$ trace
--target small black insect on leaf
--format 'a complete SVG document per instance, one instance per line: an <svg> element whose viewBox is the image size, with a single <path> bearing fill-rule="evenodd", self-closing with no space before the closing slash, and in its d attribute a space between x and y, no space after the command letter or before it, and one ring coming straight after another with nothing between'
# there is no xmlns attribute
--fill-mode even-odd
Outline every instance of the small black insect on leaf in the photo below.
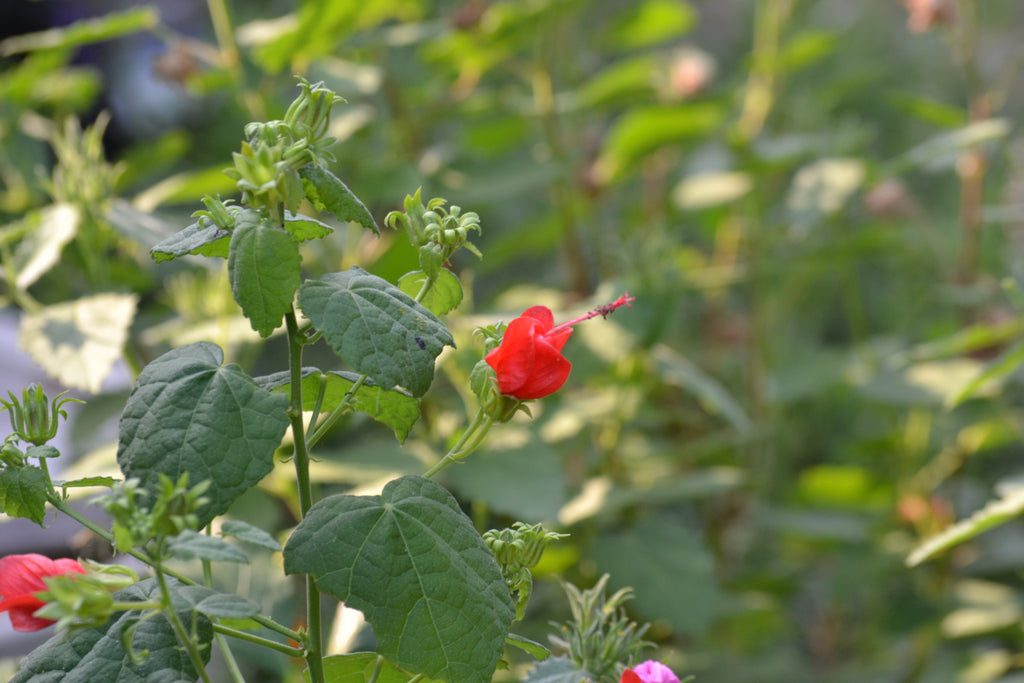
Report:
<svg viewBox="0 0 1024 683"><path fill-rule="evenodd" d="M416 342L420 349L425 350L427 349L426 344L422 338L418 336L414 338Z"/></svg>

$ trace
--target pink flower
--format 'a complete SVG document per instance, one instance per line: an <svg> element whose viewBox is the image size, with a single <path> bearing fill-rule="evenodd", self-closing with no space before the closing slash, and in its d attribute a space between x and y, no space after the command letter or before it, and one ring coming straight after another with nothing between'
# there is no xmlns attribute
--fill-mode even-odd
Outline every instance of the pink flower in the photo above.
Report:
<svg viewBox="0 0 1024 683"><path fill-rule="evenodd" d="M0 558L0 612L9 611L13 629L20 631L33 631L42 629L54 623L52 620L34 617L33 613L45 604L34 594L48 590L43 577L77 573L85 574L86 570L79 562L69 559L52 560L39 554L28 554L24 555L12 555Z"/></svg>
<svg viewBox="0 0 1024 683"><path fill-rule="evenodd" d="M668 667L661 663L653 660L648 660L636 666L632 669L627 669L623 674L620 683L681 683L676 676Z"/></svg>
<svg viewBox="0 0 1024 683"><path fill-rule="evenodd" d="M599 315L606 316L622 305L629 306L634 299L627 294L612 302L571 321L555 326L552 311L545 306L533 306L511 322L506 329L500 346L489 353L485 360L495 371L499 389L502 394L524 400L541 398L553 393L563 386L571 371L571 363L562 355L561 351L573 330L572 325Z"/></svg>

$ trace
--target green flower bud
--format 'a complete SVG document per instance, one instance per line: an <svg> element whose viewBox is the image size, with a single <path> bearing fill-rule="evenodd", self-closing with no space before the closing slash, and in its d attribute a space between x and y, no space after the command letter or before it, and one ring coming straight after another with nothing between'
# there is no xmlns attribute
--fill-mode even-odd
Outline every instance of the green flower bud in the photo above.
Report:
<svg viewBox="0 0 1024 683"><path fill-rule="evenodd" d="M51 403L40 385L33 384L23 390L21 402L9 391L10 401L0 399L4 409L9 411L12 429L19 438L29 443L39 446L54 438L56 434L60 417L67 418L66 412L61 407L65 402L83 402L76 399L62 397L68 392L62 392Z"/></svg>

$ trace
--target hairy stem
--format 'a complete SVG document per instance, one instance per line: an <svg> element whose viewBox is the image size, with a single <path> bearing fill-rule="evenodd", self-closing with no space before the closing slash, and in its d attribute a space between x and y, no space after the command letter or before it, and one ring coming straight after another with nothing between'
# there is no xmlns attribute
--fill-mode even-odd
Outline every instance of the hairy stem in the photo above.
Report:
<svg viewBox="0 0 1024 683"><path fill-rule="evenodd" d="M158 564L154 568L163 601L165 606L164 613L171 625L182 647L183 647L201 679L206 683L211 683L201 657L194 641L180 620L173 605L163 572Z"/></svg>
<svg viewBox="0 0 1024 683"><path fill-rule="evenodd" d="M289 362L291 399L288 414L292 427L294 448L293 459L295 465L301 514L304 518L312 505L312 490L309 472L310 455L307 443L303 419L302 382L302 353L304 341L299 331L296 314L293 308L286 315L286 323L289 341ZM311 683L324 683L322 639L322 620L320 600L320 593L312 576L306 574L306 602L308 635L306 657Z"/></svg>

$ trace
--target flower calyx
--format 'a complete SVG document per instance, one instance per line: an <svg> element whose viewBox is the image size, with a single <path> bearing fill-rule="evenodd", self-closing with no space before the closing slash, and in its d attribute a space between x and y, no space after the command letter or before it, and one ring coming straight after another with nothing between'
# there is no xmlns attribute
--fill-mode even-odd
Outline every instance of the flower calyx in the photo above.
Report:
<svg viewBox="0 0 1024 683"><path fill-rule="evenodd" d="M522 522L515 522L512 527L499 530L493 529L483 533L483 541L495 555L511 594L516 595L516 620L522 620L525 615L525 610L532 592L532 574L530 570L537 565L546 546L552 541L567 537L569 535L549 531L540 524L530 526Z"/></svg>
<svg viewBox="0 0 1024 683"><path fill-rule="evenodd" d="M60 418L67 418L66 411L61 407L67 402L84 403L80 399L64 398L67 391L63 392L50 401L39 384L32 384L23 389L21 402L9 391L10 401L0 398L3 409L8 411L13 432L22 440L41 447L56 436ZM53 457L56 453L55 449L34 453L38 457Z"/></svg>
<svg viewBox="0 0 1024 683"><path fill-rule="evenodd" d="M424 205L421 198L421 187L414 194L406 197L404 203L405 212L393 211L385 217L385 223L393 229L403 228L411 244L418 249L421 269L431 278L436 277L443 266L455 252L463 247L478 257L482 257L481 253L468 239L469 233L474 230L479 234L481 230L478 213L470 211L463 211L461 207L453 205L449 209L445 208L446 200L442 198L432 198Z"/></svg>

